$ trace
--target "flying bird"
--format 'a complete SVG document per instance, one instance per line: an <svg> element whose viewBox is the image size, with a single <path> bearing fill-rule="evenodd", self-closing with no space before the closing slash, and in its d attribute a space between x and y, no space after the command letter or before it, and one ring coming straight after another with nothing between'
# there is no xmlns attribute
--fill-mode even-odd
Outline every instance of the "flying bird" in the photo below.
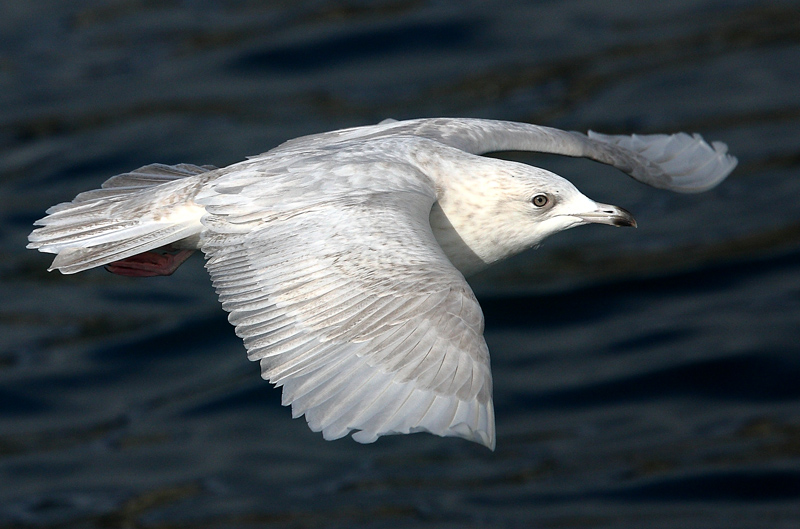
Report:
<svg viewBox="0 0 800 529"><path fill-rule="evenodd" d="M251 360L260 362L262 377L283 388L282 402L328 440L349 435L362 444L373 442L380 436L425 431L441 436L462 437L494 449L496 440L489 353L483 334L483 313L465 277L532 247L554 233L586 223L637 226L632 215L620 207L594 202L557 174L529 165L480 156L496 151L533 151L588 158L614 167L651 186L684 193L702 192L722 182L738 163L722 142L707 143L698 135L621 135L585 134L522 123L476 119L436 118L384 122L296 138L260 155L226 167L152 164L108 179L101 188L79 194L72 201L51 207L30 235L28 247L56 255L51 267L67 275L103 265L113 273L131 276L169 275L196 250L201 250L217 293Z"/></svg>

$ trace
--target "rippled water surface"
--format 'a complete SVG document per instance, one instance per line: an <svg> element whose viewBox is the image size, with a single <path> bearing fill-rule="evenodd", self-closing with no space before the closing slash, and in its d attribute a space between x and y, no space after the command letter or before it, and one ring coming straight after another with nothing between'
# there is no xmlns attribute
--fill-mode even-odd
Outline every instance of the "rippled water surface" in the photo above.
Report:
<svg viewBox="0 0 800 529"><path fill-rule="evenodd" d="M0 6L0 527L138 527L143 528L346 527L794 528L800 526L800 73L800 6L799 2L635 1L430 2L422 1L32 1ZM383 438L371 446L344 439L327 443L281 405L279 392L261 380L219 306L198 256L171 277L135 281L96 270L72 276L46 272L50 257L23 249L32 223L50 206L98 185L107 177L152 162L227 165L298 135L395 118L441 115L488 117L615 133L694 131L727 143L741 163L727 183L706 194L685 197L647 188L606 167L580 160L513 154L512 159L539 164L570 178L586 195L630 209L640 222L637 231L590 226L557 235L538 248L488 271L472 281L485 313L495 381L498 438L496 453L461 440L419 435Z"/></svg>

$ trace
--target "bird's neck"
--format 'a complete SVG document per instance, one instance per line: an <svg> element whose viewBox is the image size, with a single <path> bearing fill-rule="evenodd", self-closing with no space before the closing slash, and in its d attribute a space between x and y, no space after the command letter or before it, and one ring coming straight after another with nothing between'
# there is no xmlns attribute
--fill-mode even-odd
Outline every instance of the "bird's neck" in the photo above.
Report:
<svg viewBox="0 0 800 529"><path fill-rule="evenodd" d="M509 223L503 200L507 191L497 173L504 170L500 161L477 156L424 139L424 149L415 149L411 154L411 158L419 169L431 179L436 189L437 201L432 207L429 218L433 234L452 264L466 276L476 273L496 262L521 252L537 243L535 234L531 234L527 226Z"/></svg>
<svg viewBox="0 0 800 529"><path fill-rule="evenodd" d="M430 224L434 235L437 241L452 264L465 276L469 276L478 272L489 266L491 262L480 256L471 248L469 243L464 240L464 228L458 229L453 226L451 219L443 210L439 202L435 202L430 213Z"/></svg>

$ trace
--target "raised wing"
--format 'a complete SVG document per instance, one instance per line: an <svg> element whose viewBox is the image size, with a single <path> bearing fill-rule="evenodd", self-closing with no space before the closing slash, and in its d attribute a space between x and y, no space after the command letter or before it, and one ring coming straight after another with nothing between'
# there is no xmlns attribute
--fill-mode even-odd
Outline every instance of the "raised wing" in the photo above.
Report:
<svg viewBox="0 0 800 529"><path fill-rule="evenodd" d="M617 168L648 185L681 193L695 193L707 190L717 185L727 177L737 164L736 158L727 154L727 146L720 142L706 143L699 134L689 135L685 133L646 135L605 135L590 131L588 135L524 123L474 119L442 119L420 120L412 127L417 135L431 138L475 154L513 150L541 152L588 158Z"/></svg>
<svg viewBox="0 0 800 529"><path fill-rule="evenodd" d="M462 275L450 264L432 234L428 218L435 197L432 189L387 193L373 190L355 195L321 195L316 203L280 210L263 205L271 200L250 187L237 187L235 182L220 183L196 199L209 212L203 221L207 228L201 243L211 277L238 335L243 338L250 359L260 361L263 377L283 388L283 404L291 405L295 418L304 414L312 430L321 431L327 440L353 433L354 440L368 444L382 435L423 431L473 440L494 449L495 441L491 375L480 306Z"/></svg>
<svg viewBox="0 0 800 529"><path fill-rule="evenodd" d="M585 134L525 123L468 118L434 118L403 121L386 120L377 125L347 129L290 140L275 150L296 149L304 145L318 145L395 135L410 135L428 138L474 154L503 151L531 151L587 158L613 166L647 185L682 193L695 193L707 190L717 185L727 177L737 164L736 158L727 154L727 146L720 142L706 143L699 134L607 135L591 132Z"/></svg>

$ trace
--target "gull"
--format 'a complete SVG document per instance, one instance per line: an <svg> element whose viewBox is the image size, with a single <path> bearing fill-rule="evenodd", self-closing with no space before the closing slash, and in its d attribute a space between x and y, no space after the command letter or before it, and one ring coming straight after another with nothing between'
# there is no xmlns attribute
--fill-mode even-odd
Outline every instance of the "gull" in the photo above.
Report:
<svg viewBox="0 0 800 529"><path fill-rule="evenodd" d="M28 248L57 255L50 268L69 274L101 266L116 274L140 277L171 274L194 250L202 250L216 292L251 360L259 362L263 378L282 388L282 402L327 440L351 435L356 442L369 443L384 435L423 432L469 439L495 450L496 439L489 352L483 336L483 311L464 277L537 245L549 235L586 223L636 227L634 216L620 207L594 202L557 174L530 165L480 156L497 151L532 151L588 158L617 168L646 185L688 194L710 189L725 179L737 163L722 142L707 143L698 135L611 135L571 132L531 124L480 119L436 118L385 122L296 138L260 155L226 167L152 164L108 179L101 188L78 194L73 201L52 206L30 235Z"/></svg>

